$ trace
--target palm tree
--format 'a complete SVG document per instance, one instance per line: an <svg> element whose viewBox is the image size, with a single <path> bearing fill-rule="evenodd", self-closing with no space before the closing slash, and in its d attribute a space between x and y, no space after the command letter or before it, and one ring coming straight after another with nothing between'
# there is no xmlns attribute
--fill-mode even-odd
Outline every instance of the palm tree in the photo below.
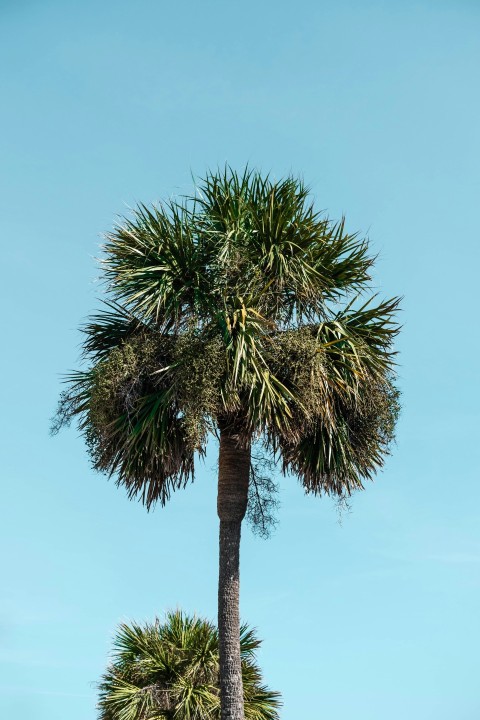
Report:
<svg viewBox="0 0 480 720"><path fill-rule="evenodd" d="M100 683L99 720L192 720L220 720L219 662L218 633L215 627L206 620L188 616L177 610L167 614L165 623L121 624L114 640L114 656ZM245 715L246 720L278 720L279 693L268 690L262 683L260 670L255 661L255 652L261 644L252 630L242 625L240 636L241 659Z"/></svg>
<svg viewBox="0 0 480 720"><path fill-rule="evenodd" d="M345 231L344 221L333 222L315 210L305 185L293 177L275 181L249 169L240 175L227 168L201 180L196 197L170 201L154 207L139 206L107 235L102 265L108 293L106 307L84 325L86 369L68 376L69 387L61 399L57 426L76 416L87 442L95 468L115 476L131 497L139 497L149 509L156 502L165 503L171 493L193 479L195 454L203 455L209 434L219 439L219 462L217 510L220 521L220 549L218 609L222 720L244 720L239 631L239 556L241 525L248 503L249 483L252 477L252 447L279 462L284 473L297 475L307 493L345 497L363 485L383 463L391 442L398 410L398 393L393 384L397 299L378 301L371 294L371 258L367 241Z"/></svg>

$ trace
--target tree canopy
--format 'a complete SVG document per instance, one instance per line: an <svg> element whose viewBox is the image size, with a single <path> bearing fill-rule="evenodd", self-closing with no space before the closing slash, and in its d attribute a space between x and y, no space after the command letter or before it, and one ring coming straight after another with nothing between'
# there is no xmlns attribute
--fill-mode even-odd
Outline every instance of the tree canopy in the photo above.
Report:
<svg viewBox="0 0 480 720"><path fill-rule="evenodd" d="M99 684L99 720L196 720L214 720L220 717L218 633L214 625L203 619L186 615L179 610L167 614L164 622L138 624L134 623L120 625L114 640L114 652L110 663ZM252 630L242 625L240 639L245 714L245 720L279 720L280 694L270 690L263 684L260 670L255 661L255 652L261 644Z"/></svg>
<svg viewBox="0 0 480 720"><path fill-rule="evenodd" d="M372 258L366 239L346 231L344 219L335 222L314 208L307 186L292 176L277 181L250 169L241 174L227 168L201 179L195 195L150 206L140 205L106 236L102 263L107 295L103 309L83 326L85 369L68 375L68 388L62 395L56 426L77 418L88 444L94 467L111 475L149 507L157 501L164 503L172 491L183 486L193 477L195 453L204 453L208 435L224 425L234 429L240 443L255 442L288 473L297 475L307 492L345 497L358 488L382 465L393 438L399 403L394 381L394 338L399 329L395 319L399 298L379 300L372 291Z"/></svg>

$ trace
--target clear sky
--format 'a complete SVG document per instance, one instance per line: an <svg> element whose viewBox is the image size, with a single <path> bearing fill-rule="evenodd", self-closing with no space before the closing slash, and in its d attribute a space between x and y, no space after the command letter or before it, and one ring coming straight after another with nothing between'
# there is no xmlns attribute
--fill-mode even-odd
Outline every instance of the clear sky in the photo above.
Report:
<svg viewBox="0 0 480 720"><path fill-rule="evenodd" d="M258 540L245 528L242 551L242 615L264 639L261 661L267 683L284 694L283 720L453 720L477 720L480 715L478 668L480 633L479 333L475 307L478 298L480 157L480 6L476 0L352 0L136 1L0 0L0 208L2 324L1 379L1 471L0 716L28 720L87 720L95 717L95 682L104 667L116 623L124 619L149 619L176 605L215 619L217 563L214 447L192 486L149 515L103 477L92 473L83 443L74 428L51 440L47 430L60 388L60 373L77 366L80 338L77 326L97 306L100 233L137 201L149 202L192 189L191 175L227 162L238 169L249 163L278 176L291 171L303 175L319 206L336 219L345 212L349 229L368 234L379 257L376 281L383 295L404 294L399 362L404 407L394 453L376 482L355 497L340 526L333 502L305 496L296 480L282 480L278 530L269 541Z"/></svg>

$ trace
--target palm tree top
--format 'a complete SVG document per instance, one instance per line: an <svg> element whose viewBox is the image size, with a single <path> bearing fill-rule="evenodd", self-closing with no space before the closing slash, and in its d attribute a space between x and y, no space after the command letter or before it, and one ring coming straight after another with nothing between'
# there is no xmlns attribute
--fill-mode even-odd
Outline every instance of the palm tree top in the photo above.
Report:
<svg viewBox="0 0 480 720"><path fill-rule="evenodd" d="M116 633L111 661L99 684L99 720L190 720L213 720L220 717L218 631L209 621L177 611L167 613L165 620L152 623L122 623ZM256 651L261 644L253 630L243 625L240 634L240 644L246 720L277 720L280 703L280 693L269 690L263 683L260 669L255 660Z"/></svg>
<svg viewBox="0 0 480 720"><path fill-rule="evenodd" d="M290 177L277 181L248 169L241 175L227 168L223 172L209 173L199 184L195 196L167 202L151 207L140 205L110 233L106 235L105 256L102 263L110 293L136 316L147 322L155 321L160 327L177 332L186 326L203 327L211 323L228 327L229 315L236 310L253 308L278 328L323 319L330 316L329 304L368 287L373 259L369 256L367 241L345 231L343 219L335 224L315 209L303 181Z"/></svg>
<svg viewBox="0 0 480 720"><path fill-rule="evenodd" d="M315 210L307 187L293 176L276 181L249 168L242 174L228 168L207 174L199 183L195 195L149 207L141 204L106 235L102 265L107 291L106 307L84 325L84 351L88 369L70 375L60 410L60 421L78 417L96 468L115 475L132 496L139 495L148 506L159 500L164 503L172 490L183 486L193 474L195 452L204 452L207 435L219 429L234 434L240 445L256 441L281 462L284 471L297 474L308 492L348 495L381 466L392 439L398 408L398 393L393 384L397 298L378 302L371 290L371 270L374 259L369 253L368 241L346 231L344 219L334 222Z"/></svg>

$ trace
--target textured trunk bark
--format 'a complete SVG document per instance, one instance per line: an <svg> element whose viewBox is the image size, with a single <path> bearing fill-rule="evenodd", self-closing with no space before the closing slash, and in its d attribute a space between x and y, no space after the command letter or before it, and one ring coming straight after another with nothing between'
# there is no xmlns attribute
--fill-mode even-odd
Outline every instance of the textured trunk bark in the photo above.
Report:
<svg viewBox="0 0 480 720"><path fill-rule="evenodd" d="M221 710L221 720L244 720L244 706L240 648L239 587L239 557L241 530L241 523L247 507L251 448L239 448L234 436L221 429L220 442L217 510L220 520L220 532L218 614L220 669Z"/></svg>

